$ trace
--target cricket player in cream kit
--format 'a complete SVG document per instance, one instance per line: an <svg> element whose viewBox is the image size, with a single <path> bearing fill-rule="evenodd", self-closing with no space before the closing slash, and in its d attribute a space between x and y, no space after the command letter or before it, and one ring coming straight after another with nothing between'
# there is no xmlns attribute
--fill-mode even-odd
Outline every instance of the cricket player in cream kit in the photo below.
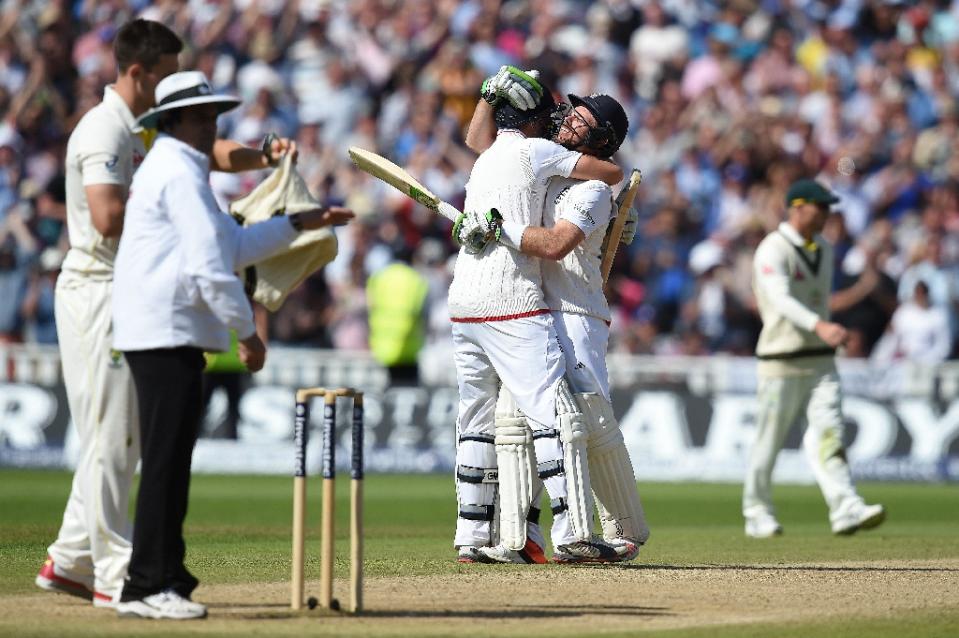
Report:
<svg viewBox="0 0 959 638"><path fill-rule="evenodd" d="M124 581L130 554L129 492L140 451L135 389L129 369L121 355L112 349L111 301L114 263L130 182L148 150L135 117L152 104L154 87L161 78L176 70L181 41L163 25L139 19L119 30L115 47L120 73L116 84L105 88L103 101L84 115L69 138L66 153L67 224L70 244L55 289L55 312L64 382L71 415L80 444L76 470L58 537L48 548L48 558L35 580L39 587L91 599L96 606L113 607Z"/></svg>
<svg viewBox="0 0 959 638"><path fill-rule="evenodd" d="M503 221L503 236L521 237L517 250L541 259L544 294L566 362L567 379L584 417L581 430L570 440L563 440L565 466L584 469L571 473L570 482L583 491L584 524L592 519L592 493L596 494L605 542L621 550L614 555L580 556L557 550L552 558L557 562L613 562L633 559L649 535L630 459L611 406L606 358L611 317L604 291L600 267L607 228L617 212L610 186L602 182L553 177L548 186L542 227L517 227L514 222ZM602 158L610 158L625 139L629 122L623 107L609 95L569 96L572 105L555 139L564 146ZM524 419L505 389L501 391L495 422L497 434ZM496 562L519 562L507 546L509 536L503 532L504 544L479 550L482 555ZM534 542L542 543L537 510L542 484L534 484L528 535ZM525 477L501 470L498 476L502 501L507 502L510 494L518 490L510 484ZM636 218L631 213L622 242L629 244L635 233ZM474 151L485 149L484 134L466 136ZM501 530L509 530L510 524L504 517L510 508L501 508Z"/></svg>
<svg viewBox="0 0 959 638"><path fill-rule="evenodd" d="M848 534L880 525L887 515L882 505L866 505L853 485L842 439L843 431L840 384L835 363L835 349L844 343L847 335L843 326L829 321L829 305L833 268L833 249L820 235L830 207L838 198L818 182L806 178L793 183L786 195L787 220L761 241L754 258L753 286L763 326L757 347L758 371L758 430L745 480L743 502L746 536L761 538L782 534L771 499L771 477L775 460L796 417L805 417L803 448L828 507L831 528L834 534Z"/></svg>
<svg viewBox="0 0 959 638"><path fill-rule="evenodd" d="M453 233L463 246L457 258L449 299L459 390L457 462L457 493L459 512L454 543L463 562L473 562L478 547L491 544L496 470L527 473L534 467L549 493L554 514L553 539L555 546L574 545L590 538L589 530L568 516L567 470L563 461L562 430L579 413L564 377L565 366L542 289L539 261L496 243L471 244L477 230L487 241L497 215L521 225L541 225L547 180L551 177L603 177L609 184L618 182L623 174L617 166L564 148L542 137L555 105L549 91L544 91L532 109L521 111L506 104L496 105L494 113L499 130L495 142L478 158L467 185L465 212ZM494 413L500 382L508 388L529 424L508 433L494 432ZM532 495L525 487L532 484L532 476L518 486L525 492L513 495L513 520L521 524L523 538ZM513 549L525 551L526 562L543 562L542 545L526 544ZM536 464L529 458L531 438Z"/></svg>

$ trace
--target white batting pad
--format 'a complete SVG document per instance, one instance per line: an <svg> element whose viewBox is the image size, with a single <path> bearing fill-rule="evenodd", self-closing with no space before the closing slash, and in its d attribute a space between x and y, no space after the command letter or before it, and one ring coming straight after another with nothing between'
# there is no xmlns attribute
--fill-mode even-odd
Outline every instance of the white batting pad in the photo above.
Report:
<svg viewBox="0 0 959 638"><path fill-rule="evenodd" d="M499 481L499 534L501 543L511 550L520 550L525 547L527 518L532 501L533 483L536 472L535 461L532 452L532 437L525 418L518 408L506 387L500 389L495 412L495 442Z"/></svg>
<svg viewBox="0 0 959 638"><path fill-rule="evenodd" d="M587 456L588 429L586 421L564 377L556 386L556 400L557 424L563 446L563 459L566 473L569 520L573 535L579 540L586 541L592 537L593 505L593 496L590 480L590 469Z"/></svg>
<svg viewBox="0 0 959 638"><path fill-rule="evenodd" d="M595 393L578 393L574 396L581 407L588 425L588 455L592 478L592 486L599 509L604 538L608 540L623 538L642 544L649 538L649 531L637 489L633 468L620 430L611 406L602 395Z"/></svg>

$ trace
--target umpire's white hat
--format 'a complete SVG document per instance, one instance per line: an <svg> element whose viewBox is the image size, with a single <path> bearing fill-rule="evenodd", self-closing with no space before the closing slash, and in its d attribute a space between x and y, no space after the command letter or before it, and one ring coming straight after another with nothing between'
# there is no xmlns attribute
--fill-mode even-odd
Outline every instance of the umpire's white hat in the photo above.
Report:
<svg viewBox="0 0 959 638"><path fill-rule="evenodd" d="M219 114L233 109L242 102L238 97L227 95L216 95L204 74L198 71L185 71L172 74L160 81L155 90L156 106L148 111L139 118L138 123L142 126L148 128L155 128L159 114L165 111L203 104L217 104Z"/></svg>

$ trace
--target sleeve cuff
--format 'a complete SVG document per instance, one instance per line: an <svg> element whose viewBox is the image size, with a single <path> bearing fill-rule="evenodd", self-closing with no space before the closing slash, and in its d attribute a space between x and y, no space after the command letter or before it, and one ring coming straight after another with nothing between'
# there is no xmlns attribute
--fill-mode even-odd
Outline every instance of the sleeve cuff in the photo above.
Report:
<svg viewBox="0 0 959 638"><path fill-rule="evenodd" d="M277 216L276 218L278 226L282 227L282 236L287 239L287 243L291 243L299 236L300 232L295 229L288 216ZM282 224L278 223L282 220Z"/></svg>
<svg viewBox="0 0 959 638"><path fill-rule="evenodd" d="M804 320L805 325L800 326L809 332L813 332L817 323L820 319L820 317L814 313L810 313Z"/></svg>
<svg viewBox="0 0 959 638"><path fill-rule="evenodd" d="M521 243L523 234L528 226L516 222L504 221L501 226L501 234L498 242L517 251L521 250Z"/></svg>
<svg viewBox="0 0 959 638"><path fill-rule="evenodd" d="M243 341L252 337L256 333L256 329L255 325L252 320L245 326L236 330L238 340Z"/></svg>

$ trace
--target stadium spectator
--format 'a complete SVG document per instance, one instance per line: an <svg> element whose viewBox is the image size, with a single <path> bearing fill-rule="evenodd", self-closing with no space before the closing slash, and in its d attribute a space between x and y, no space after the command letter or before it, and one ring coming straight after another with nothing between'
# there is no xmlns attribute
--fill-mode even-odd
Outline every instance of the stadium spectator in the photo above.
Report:
<svg viewBox="0 0 959 638"><path fill-rule="evenodd" d="M155 18L187 35L189 47L182 64L206 71L217 90L236 91L249 98L242 114L222 120L223 134L252 135L269 127L296 138L302 150L300 168L315 195L328 203L345 202L374 221L395 220L407 254L424 238L437 238L446 256L452 255L447 222L357 172L350 165L344 150L351 143L383 153L404 165L454 205L460 205L473 157L463 144L463 105L475 100L477 80L507 62L541 69L548 84L610 93L626 106L633 128L616 159L645 173L637 204L651 239L642 237L616 261L611 281L616 306L612 350L640 352L673 342L688 326L672 319L698 294L688 271L689 248L708 238L722 242L736 301L748 310L756 303L743 283L757 239L777 226L787 184L801 177L818 177L838 194L853 255L863 238L884 237L877 258L884 284L898 284L918 245L942 244L936 271L956 277L959 258L959 159L955 153L959 87L959 2L924 3L919 12L886 0L847 2L751 3L600 0L596 2L530 3L392 0L283 2L171 2L96 0L75 6L26 0L2 4L0 19L0 216L44 189L62 158L66 139L80 117L98 101L113 71L105 41L124 21L139 14ZM391 241L371 232L364 249L372 256L361 268L342 260L312 279L270 318L276 343L322 346L341 342L364 348L365 306L348 298L364 288L372 266L395 253ZM730 329L755 336L755 314L751 310L728 318ZM252 176L215 188L220 196L240 197L257 183ZM878 328L854 325L865 334L863 353L867 354ZM903 285L902 304L912 296L916 280L911 270ZM943 296L935 274L927 280L935 303ZM341 253L351 254L352 233L341 233ZM313 311L320 302L348 313ZM726 347L709 339L707 351ZM664 310L649 304L665 298Z"/></svg>
<svg viewBox="0 0 959 638"><path fill-rule="evenodd" d="M929 286L921 280L915 284L913 297L897 309L891 320L890 329L877 344L873 359L881 365L899 359L920 363L935 364L945 361L951 352L952 338L948 316L944 308L931 303Z"/></svg>
<svg viewBox="0 0 959 638"><path fill-rule="evenodd" d="M27 293L31 267L36 259L38 251L38 243L30 232L18 211L11 211L0 222L0 298L4 299L0 313L0 343L15 343L23 340L23 324L22 303Z"/></svg>

